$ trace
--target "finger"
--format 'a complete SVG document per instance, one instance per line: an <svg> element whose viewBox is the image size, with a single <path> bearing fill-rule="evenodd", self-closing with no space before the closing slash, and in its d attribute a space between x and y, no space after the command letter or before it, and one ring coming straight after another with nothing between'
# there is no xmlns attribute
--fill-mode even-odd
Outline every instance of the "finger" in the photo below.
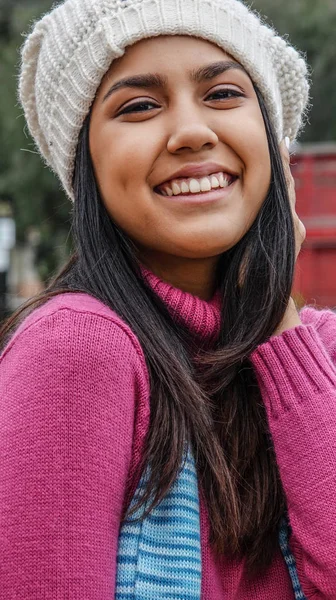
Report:
<svg viewBox="0 0 336 600"><path fill-rule="evenodd" d="M301 246L303 244L306 238L307 234L306 228L302 221L299 219L298 229L300 237L301 242Z"/></svg>
<svg viewBox="0 0 336 600"><path fill-rule="evenodd" d="M294 213L295 211L296 202L295 181L293 177L289 166L288 165L286 169L285 167L285 174L288 191L289 198L291 207Z"/></svg>
<svg viewBox="0 0 336 600"><path fill-rule="evenodd" d="M290 157L289 150L288 150L284 141L282 141L279 146L284 170L286 176L286 180L291 178L290 161Z"/></svg>
<svg viewBox="0 0 336 600"><path fill-rule="evenodd" d="M290 163L290 155L289 150L286 144L286 140L282 140L279 145L280 149L280 152L282 156L284 164L285 163Z"/></svg>
<svg viewBox="0 0 336 600"><path fill-rule="evenodd" d="M295 208L296 204L295 181L291 171L290 164L290 154L285 139L279 145L283 163L284 170L288 191L289 198L293 216L294 228L295 232L296 252L296 257L299 255L302 245L306 238L306 229L304 225L297 214Z"/></svg>
<svg viewBox="0 0 336 600"><path fill-rule="evenodd" d="M301 250L302 245L304 242L306 238L306 229L303 223L299 218L295 212L295 218L294 222L295 230L295 238L296 254L296 258L297 258Z"/></svg>
<svg viewBox="0 0 336 600"><path fill-rule="evenodd" d="M287 186L290 203L292 210L294 211L296 203L295 182L291 171L290 164L290 155L284 139L279 145L279 147L282 159L284 172Z"/></svg>

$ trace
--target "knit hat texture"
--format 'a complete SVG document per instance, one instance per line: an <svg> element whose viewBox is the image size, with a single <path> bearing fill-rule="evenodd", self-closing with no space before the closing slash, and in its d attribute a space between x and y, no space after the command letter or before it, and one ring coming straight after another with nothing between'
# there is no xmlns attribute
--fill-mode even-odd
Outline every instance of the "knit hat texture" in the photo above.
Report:
<svg viewBox="0 0 336 600"><path fill-rule="evenodd" d="M293 142L302 126L309 96L309 84L307 66L303 57L271 28L263 23L260 17L239 0L66 0L37 22L24 44L19 82L19 96L29 128L39 150L46 162L59 177L68 196L74 201L72 182L77 145L80 131L89 112L102 79L114 59L123 56L126 47L142 39L162 35L189 35L213 42L240 62L262 93L279 140L288 137Z"/></svg>

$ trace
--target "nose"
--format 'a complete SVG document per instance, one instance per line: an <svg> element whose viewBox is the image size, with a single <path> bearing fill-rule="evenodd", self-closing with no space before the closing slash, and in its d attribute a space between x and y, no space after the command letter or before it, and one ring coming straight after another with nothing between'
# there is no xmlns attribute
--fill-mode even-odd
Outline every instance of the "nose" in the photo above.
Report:
<svg viewBox="0 0 336 600"><path fill-rule="evenodd" d="M200 114L194 112L190 112L185 106L184 108L182 117L176 119L173 131L171 131L167 145L168 151L173 154L179 153L190 150L194 152L198 152L203 149L211 149L216 146L219 140L217 135L207 124Z"/></svg>

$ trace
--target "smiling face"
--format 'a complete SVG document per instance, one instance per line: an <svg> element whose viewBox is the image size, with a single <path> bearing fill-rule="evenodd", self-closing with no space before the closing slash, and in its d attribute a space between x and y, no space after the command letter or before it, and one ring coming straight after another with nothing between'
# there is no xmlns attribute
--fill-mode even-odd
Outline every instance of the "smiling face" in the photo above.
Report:
<svg viewBox="0 0 336 600"><path fill-rule="evenodd" d="M186 36L161 36L156 38L145 39L126 49L124 56L114 62L103 80L93 105L90 127L90 149L97 181L103 201L111 217L135 243L148 266L161 256L162 260L213 259L234 246L250 228L258 213L269 189L271 172L268 144L263 120L253 84L243 68L218 47L207 41ZM130 79L126 86L121 80Z"/></svg>

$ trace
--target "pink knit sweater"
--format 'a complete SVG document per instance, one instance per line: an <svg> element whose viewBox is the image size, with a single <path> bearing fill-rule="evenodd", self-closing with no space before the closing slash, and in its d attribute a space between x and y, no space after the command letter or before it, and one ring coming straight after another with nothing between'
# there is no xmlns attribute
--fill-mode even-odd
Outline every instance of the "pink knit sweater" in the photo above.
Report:
<svg viewBox="0 0 336 600"><path fill-rule="evenodd" d="M149 421L149 381L143 353L136 337L114 312L90 296L80 293L56 297L27 317L2 354L0 372L0 600L113 600L114 594L118 534L123 505L128 499L138 474L137 470ZM300 312L303 325L290 330L260 346L251 357L257 376L266 408L281 475L287 497L293 534L291 542L302 587L309 600L336 600L336 314L307 308ZM244 562L234 562L216 557L208 542L209 525L206 508L201 501L202 578L202 600L294 600L290 579L280 551L265 576L251 582L247 577ZM177 320L182 320L202 338L214 335L219 323L218 301L205 302L170 286L149 274L150 284L166 302Z"/></svg>

